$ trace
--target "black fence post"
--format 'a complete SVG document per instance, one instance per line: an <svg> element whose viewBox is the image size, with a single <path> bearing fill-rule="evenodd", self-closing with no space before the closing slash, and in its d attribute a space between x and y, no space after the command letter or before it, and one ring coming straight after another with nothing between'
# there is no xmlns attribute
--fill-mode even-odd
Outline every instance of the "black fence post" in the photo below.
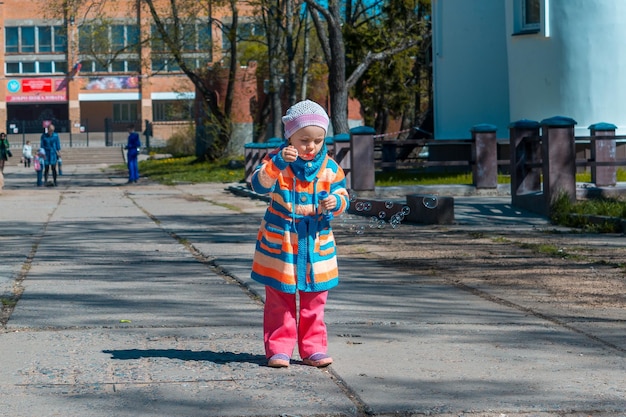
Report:
<svg viewBox="0 0 626 417"><path fill-rule="evenodd" d="M148 154L150 151L150 137L153 135L152 124L149 120L145 119L145 129L143 134L145 135L145 139L146 147Z"/></svg>
<svg viewBox="0 0 626 417"><path fill-rule="evenodd" d="M112 146L113 144L113 131L112 120L109 118L105 118L105 146Z"/></svg>
<svg viewBox="0 0 626 417"><path fill-rule="evenodd" d="M89 132L88 119L85 119L84 123L82 123L83 128L86 135L86 146L89 147Z"/></svg>

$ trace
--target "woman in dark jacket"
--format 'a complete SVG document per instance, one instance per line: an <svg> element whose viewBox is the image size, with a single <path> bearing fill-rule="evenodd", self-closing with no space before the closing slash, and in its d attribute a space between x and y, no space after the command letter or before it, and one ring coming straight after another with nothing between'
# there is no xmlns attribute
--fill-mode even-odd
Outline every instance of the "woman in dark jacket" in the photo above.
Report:
<svg viewBox="0 0 626 417"><path fill-rule="evenodd" d="M53 180L54 186L57 186L57 164L61 149L59 136L55 131L54 125L50 124L47 132L42 134L40 144L40 148L44 148L46 155L44 177L45 184L48 185L48 177L50 169L52 170Z"/></svg>
<svg viewBox="0 0 626 417"><path fill-rule="evenodd" d="M10 149L10 145L5 133L1 131L0 136L0 172L3 172L5 164L5 163L11 155Z"/></svg>

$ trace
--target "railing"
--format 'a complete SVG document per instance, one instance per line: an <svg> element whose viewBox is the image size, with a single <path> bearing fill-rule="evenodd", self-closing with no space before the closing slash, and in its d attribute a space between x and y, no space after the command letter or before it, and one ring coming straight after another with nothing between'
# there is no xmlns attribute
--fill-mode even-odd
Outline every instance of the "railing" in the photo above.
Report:
<svg viewBox="0 0 626 417"><path fill-rule="evenodd" d="M577 168L591 169L591 184L586 188L587 196L593 196L592 193L602 196L618 196L623 191L614 187L617 183L616 179L617 167L626 165L626 155L621 159L617 158L618 144L626 140L626 136L615 136L616 126L604 123L590 126L591 136L574 137L574 127L576 123L572 118L556 117L544 120L540 123L527 120L513 123L510 127L511 167L511 186L512 204L542 214L549 214L551 205L559 195L566 194L572 202L577 199L576 178Z"/></svg>
<svg viewBox="0 0 626 417"><path fill-rule="evenodd" d="M440 140L432 139L377 139L375 136L374 149L375 165L377 169L385 171L400 169L409 169L435 167L453 167L471 169L476 163L472 155L473 139ZM508 141L497 140L497 151L498 155L497 164L500 171L508 172L510 161L508 157Z"/></svg>
<svg viewBox="0 0 626 417"><path fill-rule="evenodd" d="M346 184L348 188L358 191L373 191L375 187L375 169L416 168L420 166L437 167L466 167L473 171L474 185L478 188L497 188L498 165L507 166L509 161L497 160L498 145L495 135L496 128L491 125L478 125L471 129L473 138L459 141L423 139L385 139L383 135L374 135L374 129L367 127L359 127L351 129L350 134L340 134L326 140L329 152L339 164L346 175ZM250 186L251 176L255 168L265 155L282 142L276 143L269 142L263 144L253 143L245 145L244 153L246 164L246 183ZM462 156L450 157L449 149L456 146L465 148ZM418 148L423 150L427 145L429 150L428 160L420 155ZM434 158L433 153L438 153L438 148L447 149L445 157L443 151L440 159Z"/></svg>
<svg viewBox="0 0 626 417"><path fill-rule="evenodd" d="M164 146L165 142L161 140L155 141L152 137L152 124L147 121L143 130L141 121L129 122L115 122L110 119L105 119L105 131L90 131L87 119L80 123L80 133L72 132L69 120L51 120L50 122L55 125L55 131L59 137L62 148L82 147L124 146L127 142L129 125L133 124L136 130L142 137L143 145L149 148ZM41 137L44 130L42 121L15 121L7 122L7 136L12 148L21 148L28 140L34 148L39 146Z"/></svg>

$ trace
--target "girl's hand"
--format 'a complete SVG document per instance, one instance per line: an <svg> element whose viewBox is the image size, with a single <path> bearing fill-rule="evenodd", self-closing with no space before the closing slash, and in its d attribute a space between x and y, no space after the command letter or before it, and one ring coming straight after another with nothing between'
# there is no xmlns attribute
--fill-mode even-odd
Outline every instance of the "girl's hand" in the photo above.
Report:
<svg viewBox="0 0 626 417"><path fill-rule="evenodd" d="M320 201L320 205L324 211L333 211L337 206L338 200L335 196L331 194L327 198Z"/></svg>
<svg viewBox="0 0 626 417"><path fill-rule="evenodd" d="M290 163L296 161L298 157L298 152L294 146L290 145L282 149L282 156L285 161L286 162Z"/></svg>

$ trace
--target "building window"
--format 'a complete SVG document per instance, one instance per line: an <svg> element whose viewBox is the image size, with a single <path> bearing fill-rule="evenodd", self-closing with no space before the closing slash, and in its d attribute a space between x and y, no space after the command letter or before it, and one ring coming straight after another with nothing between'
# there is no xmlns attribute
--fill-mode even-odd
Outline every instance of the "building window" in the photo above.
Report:
<svg viewBox="0 0 626 417"><path fill-rule="evenodd" d="M153 121L189 121L193 120L193 107L194 103L193 100L152 100L153 112Z"/></svg>
<svg viewBox="0 0 626 417"><path fill-rule="evenodd" d="M114 122L135 122L138 120L137 113L137 104L134 102L122 102L120 103L113 103L113 116Z"/></svg>
<svg viewBox="0 0 626 417"><path fill-rule="evenodd" d="M35 27L21 27L21 32L20 53L35 53Z"/></svg>
<svg viewBox="0 0 626 417"><path fill-rule="evenodd" d="M36 72L36 63L34 62L24 62L21 64L22 68L22 73L29 74L35 74Z"/></svg>
<svg viewBox="0 0 626 417"><path fill-rule="evenodd" d="M239 23L237 27L237 39L239 42L244 41L253 41L259 38L264 36L264 29L263 25L259 23L249 22L245 22L243 23ZM227 51L230 47L230 41L226 35L230 29L230 25L224 25L223 32L224 34L222 38L222 48Z"/></svg>
<svg viewBox="0 0 626 417"><path fill-rule="evenodd" d="M523 0L522 5L523 29L539 29L540 21L540 0Z"/></svg>
<svg viewBox="0 0 626 417"><path fill-rule="evenodd" d="M55 53L65 53L67 49L65 32L61 26L19 26L15 27L5 27L5 50L7 54L24 54Z"/></svg>
<svg viewBox="0 0 626 417"><path fill-rule="evenodd" d="M52 35L52 31L50 27L38 27L38 40L39 52L52 52L53 48L52 49L53 42Z"/></svg>
<svg viewBox="0 0 626 417"><path fill-rule="evenodd" d="M52 62L38 62L38 73L52 73Z"/></svg>
<svg viewBox="0 0 626 417"><path fill-rule="evenodd" d="M15 62L6 62L5 67L5 72L8 74L58 74L60 73L65 74L67 71L67 61L35 61L27 62L17 61Z"/></svg>
<svg viewBox="0 0 626 417"><path fill-rule="evenodd" d="M98 26L86 25L79 27L79 52L81 56L82 71L86 73L139 72L139 59L140 37L138 25L115 24Z"/></svg>
<svg viewBox="0 0 626 417"><path fill-rule="evenodd" d="M140 45L139 38L139 29L137 25L112 25L100 26L84 25L79 28L79 53L84 54L100 55L117 54L122 52L131 53L138 53Z"/></svg>
<svg viewBox="0 0 626 417"><path fill-rule="evenodd" d="M81 60L81 73L138 73L140 69L140 64L138 60L132 59L116 59L109 63L105 62L88 60Z"/></svg>
<svg viewBox="0 0 626 417"><path fill-rule="evenodd" d="M177 45L182 52L197 52L210 53L211 49L211 34L209 25L205 22L198 22L194 24L182 24L178 32L179 36ZM159 31L156 25L151 25L151 47L154 52L161 53L170 52ZM174 33L172 25L166 25L165 29L168 34Z"/></svg>
<svg viewBox="0 0 626 417"><path fill-rule="evenodd" d="M178 47L187 66L193 69L202 68L211 62L211 52L212 44L210 28L206 21L200 21L193 24L185 24L180 27L179 34ZM171 53L155 25L154 24L151 28L152 72L180 72L180 67L174 58ZM172 27L166 27L167 33L174 33Z"/></svg>
<svg viewBox="0 0 626 417"><path fill-rule="evenodd" d="M19 27L5 27L5 49L6 53L19 53Z"/></svg>

